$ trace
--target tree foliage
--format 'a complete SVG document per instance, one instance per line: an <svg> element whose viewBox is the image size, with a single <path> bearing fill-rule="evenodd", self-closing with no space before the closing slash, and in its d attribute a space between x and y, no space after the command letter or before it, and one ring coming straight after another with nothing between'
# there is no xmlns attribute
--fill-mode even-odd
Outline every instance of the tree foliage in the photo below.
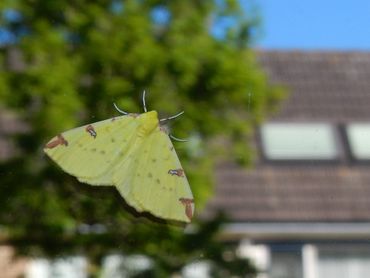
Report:
<svg viewBox="0 0 370 278"><path fill-rule="evenodd" d="M178 137L189 138L189 143L176 143L176 147L187 171L198 208L202 208L212 191L212 169L218 158L224 156L245 163L251 162L253 152L247 143L252 133L252 127L273 109L281 96L280 90L268 84L256 61L253 51L249 48L254 19L243 14L236 0L221 1L201 0L182 1L149 0L145 1L89 0L74 1L64 0L3 0L0 5L0 27L9 35L1 50L0 99L6 109L15 111L30 128L30 132L16 135L13 139L17 144L21 154L0 164L0 222L7 232L7 239L21 250L58 255L71 252L82 252L98 263L108 249L128 254L142 253L152 257L167 274L178 270L202 250L194 247L195 241L205 250L214 244L214 258L209 254L209 260L222 261L221 246L206 240L205 228L199 228L201 240L185 236L182 229L154 222L130 213L123 200L113 188L94 188L78 182L61 171L42 154L42 147L52 136L68 129L116 115L112 102L131 112L142 111L140 100L142 90L147 89L149 109L156 109L162 117L185 110L185 116L171 123L171 133ZM223 37L217 38L211 33L219 21L226 18L233 21L231 28L226 28ZM81 233L81 227L89 227L90 233ZM227 269L233 269L226 263L218 266ZM223 148L222 142L227 142L227 148ZM207 222L198 227L208 227Z"/></svg>

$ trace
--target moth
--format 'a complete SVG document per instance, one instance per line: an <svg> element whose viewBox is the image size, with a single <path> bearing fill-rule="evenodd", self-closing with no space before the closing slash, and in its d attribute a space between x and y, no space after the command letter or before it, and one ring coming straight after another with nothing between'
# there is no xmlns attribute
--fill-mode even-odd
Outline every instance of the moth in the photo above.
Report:
<svg viewBox="0 0 370 278"><path fill-rule="evenodd" d="M143 96L144 113L140 114L128 113L120 109L114 104L117 110L124 115L89 124L60 133L49 141L44 148L44 152L66 172L74 176L81 182L92 185L107 186L115 186L126 202L138 212L148 212L159 218L190 223L194 213L194 199L186 176L171 141L170 137L176 140L177 138L168 134L165 128L161 126L162 122L178 117L182 112L174 116L159 120L156 111L147 111L145 101L145 90Z"/></svg>

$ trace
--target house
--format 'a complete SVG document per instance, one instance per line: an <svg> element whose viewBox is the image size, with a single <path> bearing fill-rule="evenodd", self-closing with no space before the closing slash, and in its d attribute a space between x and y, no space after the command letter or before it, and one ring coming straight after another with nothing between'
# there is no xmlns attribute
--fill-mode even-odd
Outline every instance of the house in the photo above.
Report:
<svg viewBox="0 0 370 278"><path fill-rule="evenodd" d="M280 278L323 278L327 277L346 278L357 278L370 277L370 52L344 52L258 51L258 58L272 83L285 86L289 92L289 96L282 104L280 111L256 129L255 144L259 155L253 169L243 169L232 163L222 163L215 172L217 183L214 197L207 206L206 214L211 215L221 209L230 217L230 221L225 227L225 238L238 241L240 254L251 257L262 271L259 277Z"/></svg>

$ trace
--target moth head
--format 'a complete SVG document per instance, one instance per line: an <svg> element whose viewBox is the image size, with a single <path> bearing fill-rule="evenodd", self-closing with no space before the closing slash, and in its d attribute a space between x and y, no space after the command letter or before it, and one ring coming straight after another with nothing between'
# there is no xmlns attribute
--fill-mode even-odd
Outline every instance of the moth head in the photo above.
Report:
<svg viewBox="0 0 370 278"><path fill-rule="evenodd" d="M168 135L169 135L170 131L168 126L163 124L164 125L160 125L160 130Z"/></svg>
<svg viewBox="0 0 370 278"><path fill-rule="evenodd" d="M145 95L146 93L144 89L142 98L144 113L139 116L140 120L145 121L145 125L149 127L153 127L156 124L160 123L160 130L164 132L170 136L170 138L174 139L174 140L182 142L187 141L187 140L180 139L173 136L169 133L169 128L165 125L161 123L174 119L178 117L184 113L184 111L180 112L175 115L165 118L158 120L158 116L157 112L153 110L148 112L147 109L145 99ZM118 108L116 104L114 102L113 104L117 111L125 115L129 115L129 113ZM151 130L151 128L147 128L147 130Z"/></svg>

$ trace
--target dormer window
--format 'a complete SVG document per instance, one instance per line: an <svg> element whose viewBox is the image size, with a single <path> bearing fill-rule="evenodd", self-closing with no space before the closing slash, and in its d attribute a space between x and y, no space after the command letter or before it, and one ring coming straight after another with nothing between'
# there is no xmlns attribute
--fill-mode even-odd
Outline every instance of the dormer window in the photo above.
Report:
<svg viewBox="0 0 370 278"><path fill-rule="evenodd" d="M328 124L322 123L266 123L261 128L261 136L263 152L266 159L273 160L333 160L339 157L338 145L336 139L334 127Z"/></svg>
<svg viewBox="0 0 370 278"><path fill-rule="evenodd" d="M370 123L355 123L347 125L346 130L351 154L354 159L359 160L370 160Z"/></svg>

